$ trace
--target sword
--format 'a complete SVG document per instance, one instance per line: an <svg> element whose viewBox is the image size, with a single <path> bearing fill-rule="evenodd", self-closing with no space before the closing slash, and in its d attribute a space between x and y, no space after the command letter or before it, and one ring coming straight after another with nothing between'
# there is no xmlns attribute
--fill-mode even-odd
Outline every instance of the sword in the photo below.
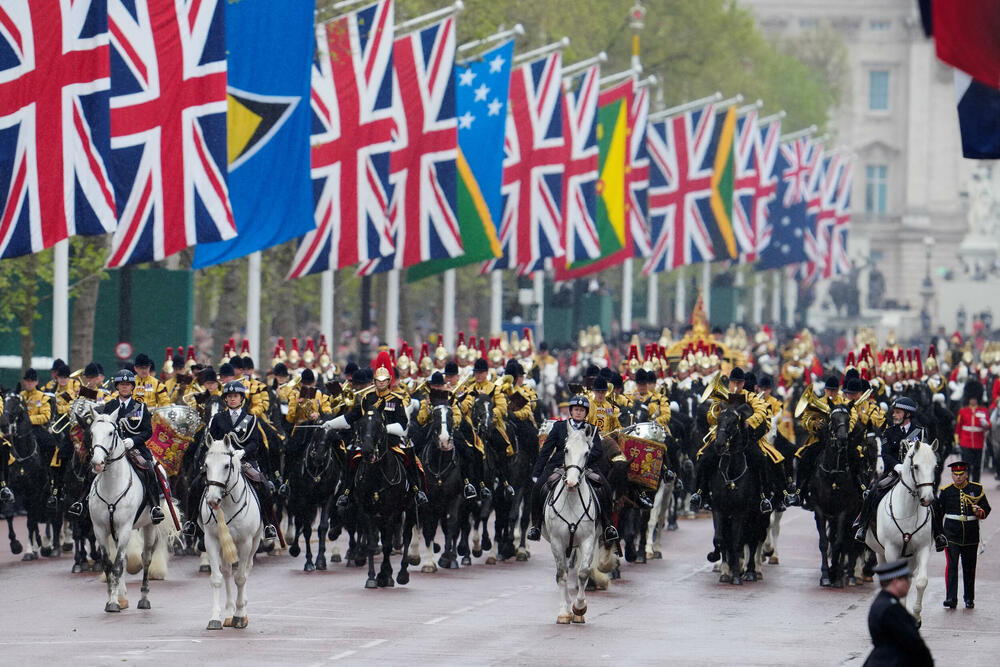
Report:
<svg viewBox="0 0 1000 667"><path fill-rule="evenodd" d="M158 482L166 500L170 515L177 531L179 532L182 530L172 502L172 498L169 486L166 479L161 472L161 467L158 463L154 462L153 467Z"/></svg>

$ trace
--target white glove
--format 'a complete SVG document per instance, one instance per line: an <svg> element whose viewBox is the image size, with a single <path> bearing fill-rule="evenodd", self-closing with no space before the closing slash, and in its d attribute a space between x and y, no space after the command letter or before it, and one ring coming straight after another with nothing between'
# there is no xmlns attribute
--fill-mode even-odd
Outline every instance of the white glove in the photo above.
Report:
<svg viewBox="0 0 1000 667"><path fill-rule="evenodd" d="M943 405L945 402L945 397L943 393L939 392L933 395L932 401Z"/></svg>
<svg viewBox="0 0 1000 667"><path fill-rule="evenodd" d="M324 430L328 432L334 430L345 430L351 428L344 414L331 420L324 422L323 425Z"/></svg>
<svg viewBox="0 0 1000 667"><path fill-rule="evenodd" d="M386 433L400 437L405 437L405 428L400 424L396 423L392 423L386 426Z"/></svg>
<svg viewBox="0 0 1000 667"><path fill-rule="evenodd" d="M903 466L900 462L894 466L894 470L897 474L901 474Z"/></svg>
<svg viewBox="0 0 1000 667"><path fill-rule="evenodd" d="M672 414L677 413L680 409L680 407L677 402L672 400L669 404L670 409Z"/></svg>
<svg viewBox="0 0 1000 667"><path fill-rule="evenodd" d="M817 381L813 383L813 391L817 397L821 397L825 395L825 381Z"/></svg>
<svg viewBox="0 0 1000 667"><path fill-rule="evenodd" d="M126 450L131 449L135 446L134 440L131 438L123 438L122 441L124 445Z"/></svg>

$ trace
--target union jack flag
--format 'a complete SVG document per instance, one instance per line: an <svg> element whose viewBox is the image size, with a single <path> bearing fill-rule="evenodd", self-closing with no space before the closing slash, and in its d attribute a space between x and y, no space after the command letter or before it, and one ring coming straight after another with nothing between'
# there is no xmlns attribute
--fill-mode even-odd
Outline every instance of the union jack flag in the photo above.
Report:
<svg viewBox="0 0 1000 667"><path fill-rule="evenodd" d="M754 196L751 214L751 227L753 231L754 245L752 250L743 254L740 259L744 262L754 262L758 260L761 252L768 248L773 238L774 229L770 219L771 203L777 194L777 180L776 167L781 125L780 120L773 120L763 127L758 127L754 135L754 162L757 179L754 185Z"/></svg>
<svg viewBox="0 0 1000 667"><path fill-rule="evenodd" d="M106 0L4 0L0 7L0 259L39 252L74 234L103 234L115 228L115 200L109 172L110 140L108 99L110 83Z"/></svg>
<svg viewBox="0 0 1000 667"><path fill-rule="evenodd" d="M534 268L545 258L565 256L560 231L565 148L562 125L561 52L556 52L546 57L524 65L513 72L510 85L510 113L505 139L504 180L502 191L504 201L500 232L500 241L504 251L504 257L485 263L483 271L518 266L523 270Z"/></svg>
<svg viewBox="0 0 1000 667"><path fill-rule="evenodd" d="M387 216L389 196L389 156L394 132L392 79L394 18L393 0L384 0L316 28L317 54L313 64L311 102L313 117L312 152L311 157L316 229L303 236L288 277L292 279L391 255L394 247Z"/></svg>
<svg viewBox="0 0 1000 667"><path fill-rule="evenodd" d="M809 260L802 268L802 277L807 284L811 284L825 272L825 265L828 260L830 251L830 239L835 221L836 213L835 209L837 192L841 171L840 158L836 155L819 158L810 178L809 193L807 197L807 212L810 222L805 234L805 248Z"/></svg>
<svg viewBox="0 0 1000 667"><path fill-rule="evenodd" d="M225 0L193 0L151 3L111 0L108 11L112 47L111 68L111 121L114 183L119 207L119 225L114 235L108 264L109 268L163 259L191 245L229 240L237 234L227 186L227 70L224 20Z"/></svg>
<svg viewBox="0 0 1000 667"><path fill-rule="evenodd" d="M850 225L850 204L853 174L853 163L848 159L843 159L840 181L837 192L835 209L836 213L835 223L832 230L829 258L827 262L824 277L829 278L851 272L852 263L847 253L847 242Z"/></svg>
<svg viewBox="0 0 1000 667"><path fill-rule="evenodd" d="M450 18L395 40L393 52L395 76L399 94L393 106L398 134L390 158L392 188L388 207L389 227L395 248L392 256L381 259L371 259L360 266L359 273L365 275L397 268L405 268L428 260L455 257L463 254L457 215L457 176L458 128L453 70L455 55L455 19Z"/></svg>
<svg viewBox="0 0 1000 667"><path fill-rule="evenodd" d="M652 251L643 268L644 275L654 272L669 271L685 265L713 260L714 254L704 210L709 209L714 155L710 149L716 116L713 104L700 109L691 111L663 121L650 124L647 131L647 145L650 161L650 185L648 193L651 235L654 240Z"/></svg>
<svg viewBox="0 0 1000 667"><path fill-rule="evenodd" d="M757 244L754 215L757 186L759 182L756 154L758 127L758 115L756 109L750 109L736 119L736 132L733 149L734 163L733 204L733 229L740 249L741 259L754 252Z"/></svg>
<svg viewBox="0 0 1000 667"><path fill-rule="evenodd" d="M649 93L648 86L642 86L635 90L629 116L629 138L630 142L629 167L626 177L628 189L627 215L634 247L634 257L649 257L652 249L648 217L648 196L650 165L646 139L649 110Z"/></svg>
<svg viewBox="0 0 1000 667"><path fill-rule="evenodd" d="M566 145L563 210L563 241L567 264L597 258L601 254L596 217L596 189L598 177L597 113L598 105L600 66L591 66L578 76L576 84L565 96L563 111L564 130Z"/></svg>

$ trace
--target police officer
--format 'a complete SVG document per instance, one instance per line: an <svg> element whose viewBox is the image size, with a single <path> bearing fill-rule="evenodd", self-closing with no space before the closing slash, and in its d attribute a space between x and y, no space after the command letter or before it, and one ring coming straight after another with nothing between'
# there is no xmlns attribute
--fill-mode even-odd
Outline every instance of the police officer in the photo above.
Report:
<svg viewBox="0 0 1000 667"><path fill-rule="evenodd" d="M541 536L540 529L542 523L545 499L548 495L547 482L556 469L564 465L565 446L570 428L578 430L587 427L586 417L590 408L590 401L586 396L577 395L570 399L570 419L557 421L553 426L535 462L532 474L535 481L531 498L531 526L526 535L527 540L539 541ZM610 486L600 473L598 465L604 454L599 431L595 428L592 442L585 466L588 470L601 476L601 481L595 490L600 508L600 519L604 524L604 543L613 543L619 539L618 533L611 520L611 501Z"/></svg>
<svg viewBox="0 0 1000 667"><path fill-rule="evenodd" d="M243 449L244 453L242 461L245 475L257 493L266 522L264 529L264 540L277 540L277 535L271 485L263 476L258 458L266 455L263 433L256 414L249 412L245 408L247 389L243 382L235 380L230 382L224 387L222 396L226 408L215 414L209 426L209 433L214 440L221 440L228 435L233 446ZM257 474L247 471L247 467L253 469Z"/></svg>
<svg viewBox="0 0 1000 667"><path fill-rule="evenodd" d="M164 514L159 505L160 486L154 468L155 463L153 457L146 444L152 434L151 417L146 405L132 396L136 383L135 374L126 368L114 375L113 382L117 395L105 403L101 413L116 415L118 436L124 439L126 449L134 449L148 462L148 470L138 471L144 479L144 484L152 522L157 525L164 520Z"/></svg>
<svg viewBox="0 0 1000 667"><path fill-rule="evenodd" d="M878 575L881 589L871 607L868 619L869 630L874 647L864 664L871 667L891 665L905 665L909 667L919 667L925 665L933 665L933 657L920 635L917 623L901 602L909 592L911 575L908 560L904 558L877 566L873 571Z"/></svg>
<svg viewBox="0 0 1000 667"><path fill-rule="evenodd" d="M969 480L969 464L963 461L955 461L950 465L953 483L941 489L938 500L944 519L944 533L948 542L946 553L946 594L943 607L954 609L957 605L957 580L960 561L963 573L965 608L973 608L976 564L980 535L979 522L991 512L982 484Z"/></svg>

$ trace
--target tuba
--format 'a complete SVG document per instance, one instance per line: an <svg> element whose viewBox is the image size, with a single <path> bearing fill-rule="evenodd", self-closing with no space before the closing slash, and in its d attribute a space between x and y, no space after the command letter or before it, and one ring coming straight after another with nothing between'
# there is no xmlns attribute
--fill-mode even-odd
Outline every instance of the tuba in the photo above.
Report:
<svg viewBox="0 0 1000 667"><path fill-rule="evenodd" d="M729 392L728 387L723 384L722 378L723 376L721 372L716 374L715 378L712 383L707 386L700 399L700 402L704 402L709 399L713 399L717 401L728 402L729 398Z"/></svg>
<svg viewBox="0 0 1000 667"><path fill-rule="evenodd" d="M793 414L796 419L800 418L807 410L812 410L828 416L830 412L830 407L825 398L817 397L812 388L807 386L800 397L797 403Z"/></svg>

